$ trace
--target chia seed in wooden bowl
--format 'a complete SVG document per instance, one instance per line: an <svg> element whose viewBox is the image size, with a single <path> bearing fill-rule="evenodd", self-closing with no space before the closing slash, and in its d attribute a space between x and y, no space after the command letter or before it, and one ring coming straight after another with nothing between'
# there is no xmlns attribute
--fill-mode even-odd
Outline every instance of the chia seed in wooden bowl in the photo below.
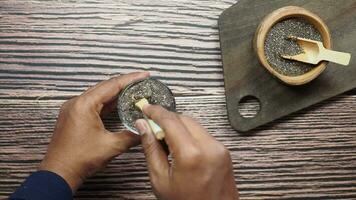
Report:
<svg viewBox="0 0 356 200"><path fill-rule="evenodd" d="M322 42L322 36L315 26L306 20L302 18L290 18L279 22L273 26L267 35L265 42L265 52L266 58L270 65L278 72L284 75L289 76L299 76L304 74L312 70L315 66L315 65L303 63L301 62L288 60L281 57L281 55L295 55L303 53L303 49L297 44L297 42L287 38L290 36L294 36L309 39L320 41Z"/></svg>
<svg viewBox="0 0 356 200"><path fill-rule="evenodd" d="M118 111L120 119L127 129L137 134L138 133L134 125L136 120L144 118L143 114L135 105L140 99L145 98L152 104L160 105L171 111L176 111L176 106L174 97L170 89L163 83L157 80L152 78L148 78L131 84L124 89L119 95L118 102Z"/></svg>
<svg viewBox="0 0 356 200"><path fill-rule="evenodd" d="M331 47L331 35L327 26L321 18L314 13L302 7L294 6L286 6L273 11L265 16L258 26L253 40L253 44L257 57L261 64L267 71L287 85L296 86L303 85L308 83L315 79L326 69L328 62L323 61L314 66L300 63L299 62L286 60L281 57L282 54L295 54L301 51L301 49L295 41L288 41L290 36L301 37L322 41L325 48L330 49Z"/></svg>

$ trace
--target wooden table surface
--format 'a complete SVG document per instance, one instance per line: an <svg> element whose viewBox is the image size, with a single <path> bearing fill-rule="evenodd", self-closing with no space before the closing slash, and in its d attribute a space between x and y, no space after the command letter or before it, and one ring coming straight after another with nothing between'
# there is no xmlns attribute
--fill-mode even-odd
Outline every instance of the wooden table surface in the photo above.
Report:
<svg viewBox="0 0 356 200"><path fill-rule="evenodd" d="M31 172L35 171L46 150L60 106L64 101L79 94L88 87L111 76L141 70L148 70L171 87L176 96L179 111L197 118L214 136L231 150L236 180L242 199L351 199L356 197L356 89L347 93L259 128L245 135L240 134L232 129L227 118L217 22L218 17L223 10L234 4L236 0L174 0L170 1L158 0L47 0L1 0L0 5L0 198L6 198ZM151 190L144 158L139 146L113 161L105 170L89 180L76 195L76 199L155 199ZM115 130L123 129L114 113L106 122L108 129Z"/></svg>

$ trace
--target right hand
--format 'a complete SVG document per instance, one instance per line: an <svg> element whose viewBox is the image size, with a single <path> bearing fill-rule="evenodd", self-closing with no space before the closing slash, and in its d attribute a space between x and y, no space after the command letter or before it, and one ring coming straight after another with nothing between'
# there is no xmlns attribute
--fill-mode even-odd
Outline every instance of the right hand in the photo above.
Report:
<svg viewBox="0 0 356 200"><path fill-rule="evenodd" d="M151 182L155 195L162 200L234 200L238 199L238 193L235 182L231 158L229 152L224 146L216 140L197 122L194 119L171 112L158 105L148 105L143 108L144 114L157 123L164 129L166 134L165 139L173 158L172 163L169 163L167 155L151 130L147 122L143 119L136 122L136 127L142 135L142 143L146 158Z"/></svg>

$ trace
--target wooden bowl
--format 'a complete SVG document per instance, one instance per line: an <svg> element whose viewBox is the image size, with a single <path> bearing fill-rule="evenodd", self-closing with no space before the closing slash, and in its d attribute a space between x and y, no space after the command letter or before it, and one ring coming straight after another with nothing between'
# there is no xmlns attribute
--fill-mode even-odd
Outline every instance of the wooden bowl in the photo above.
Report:
<svg viewBox="0 0 356 200"><path fill-rule="evenodd" d="M326 25L322 20L322 19L313 13L303 8L295 6L287 6L274 11L265 17L262 21L257 30L255 34L254 41L254 47L260 62L268 71L285 83L289 85L302 85L307 83L313 80L319 76L326 68L327 62L323 61L310 71L302 75L296 76L287 76L280 73L270 66L265 55L265 42L267 35L275 24L286 19L291 18L302 18L306 20L313 25L320 33L322 37L325 48L330 49L331 47L331 38L329 30Z"/></svg>

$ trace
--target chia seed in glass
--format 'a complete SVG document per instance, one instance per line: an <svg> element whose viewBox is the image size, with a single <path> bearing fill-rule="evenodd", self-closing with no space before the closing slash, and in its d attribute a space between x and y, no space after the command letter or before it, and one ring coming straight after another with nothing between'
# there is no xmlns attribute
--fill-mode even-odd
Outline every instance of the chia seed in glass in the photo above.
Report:
<svg viewBox="0 0 356 200"><path fill-rule="evenodd" d="M119 95L118 102L118 110L120 119L123 124L131 131L137 133L137 131L134 125L135 121L139 119L143 119L144 117L142 112L134 104L143 98L146 98L150 104L157 104L162 106L171 111L175 111L175 100L173 95L169 88L165 84L155 79L149 78L131 84L124 89Z"/></svg>
<svg viewBox="0 0 356 200"><path fill-rule="evenodd" d="M315 65L303 63L301 62L288 60L281 57L281 55L295 55L303 53L303 49L298 45L296 41L289 39L289 36L293 36L320 41L322 41L322 36L315 26L306 20L302 18L290 18L275 24L267 35L264 48L266 57L271 67L281 74L288 76L299 76L304 74L312 70L315 66Z"/></svg>

